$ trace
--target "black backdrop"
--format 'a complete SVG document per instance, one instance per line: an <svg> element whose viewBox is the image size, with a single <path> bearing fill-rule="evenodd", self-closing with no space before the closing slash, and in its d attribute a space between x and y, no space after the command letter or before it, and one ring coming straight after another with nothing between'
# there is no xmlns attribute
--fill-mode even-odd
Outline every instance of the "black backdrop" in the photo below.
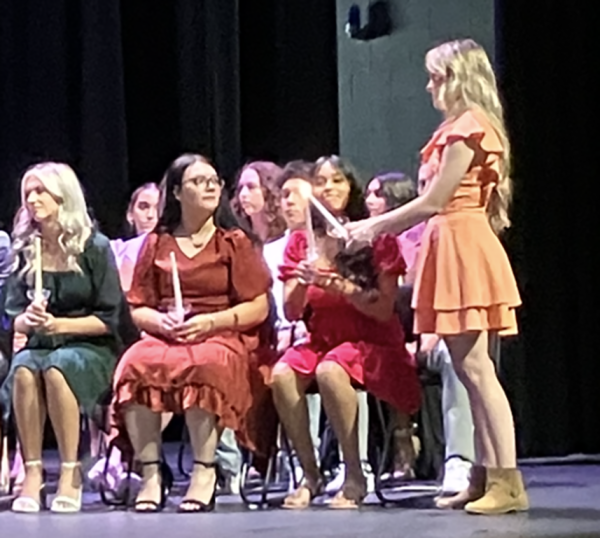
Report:
<svg viewBox="0 0 600 538"><path fill-rule="evenodd" d="M137 184L159 179L168 162L184 149L209 154L227 178L247 158L312 158L337 150L337 110L335 1L331 0L276 1L192 0L88 0L84 2L28 0L3 0L0 7L0 219L8 225L18 199L16 188L19 175L30 163L47 158L71 162L81 178L102 228L111 235L118 233L127 196ZM515 410L521 455L558 455L576 452L600 452L600 364L595 345L598 317L594 308L593 275L597 275L592 215L596 208L594 150L595 121L592 108L591 7L532 1L525 7L497 0L497 47L501 86L506 98L507 118L514 146L515 224L505 240L517 273L525 304L521 312L522 337L504 344L503 378Z"/></svg>

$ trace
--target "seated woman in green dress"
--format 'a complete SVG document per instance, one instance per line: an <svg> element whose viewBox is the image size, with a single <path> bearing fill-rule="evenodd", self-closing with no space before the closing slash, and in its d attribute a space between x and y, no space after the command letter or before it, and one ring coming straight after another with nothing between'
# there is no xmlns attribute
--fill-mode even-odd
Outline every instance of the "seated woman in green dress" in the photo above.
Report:
<svg viewBox="0 0 600 538"><path fill-rule="evenodd" d="M20 512L39 512L44 500L42 461L42 440L46 415L51 419L62 462L57 494L50 508L54 512L76 512L81 509L82 480L78 455L80 428L80 409L90 413L101 394L107 390L121 346L118 330L122 294L117 270L108 239L94 229L78 179L72 169L65 164L43 163L28 169L21 182L22 205L15 219L13 234L15 269L7 283L5 311L14 321L14 330L27 335L27 345L13 357L8 377L0 390L0 402L5 418L13 411L26 465L26 475L20 495L13 501L12 510ZM36 237L40 237L41 255L42 293L34 294Z"/></svg>

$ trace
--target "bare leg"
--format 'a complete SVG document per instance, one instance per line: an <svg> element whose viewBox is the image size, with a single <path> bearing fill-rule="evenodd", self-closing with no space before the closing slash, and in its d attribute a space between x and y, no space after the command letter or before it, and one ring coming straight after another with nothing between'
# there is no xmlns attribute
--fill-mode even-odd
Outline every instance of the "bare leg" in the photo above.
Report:
<svg viewBox="0 0 600 538"><path fill-rule="evenodd" d="M516 448L514 427L509 403L496 375L495 369L488 350L488 336L487 332L458 335L446 339L453 362L467 390L472 407L475 430L475 438L479 440L476 448L483 452L482 461L486 463L485 474L485 487L482 496L472 496L464 508L468 513L483 514L502 514L515 511L523 511L529 509L529 502L520 471L516 467Z"/></svg>
<svg viewBox="0 0 600 538"><path fill-rule="evenodd" d="M1 423L0 424L0 452L1 456L0 461L0 495L3 495L9 492L10 488L10 471L8 457L8 445L7 438L4 434Z"/></svg>
<svg viewBox="0 0 600 538"><path fill-rule="evenodd" d="M56 437L62 464L75 464L78 460L78 451L80 435L80 412L77 400L66 381L62 373L57 368L50 368L44 374L48 412ZM57 496L63 496L74 499L78 498L82 482L80 467L62 465L57 491Z"/></svg>
<svg viewBox="0 0 600 538"><path fill-rule="evenodd" d="M95 459L99 457L102 450L103 433L92 419L88 419L88 427L90 434L90 453L91 457Z"/></svg>
<svg viewBox="0 0 600 538"><path fill-rule="evenodd" d="M156 462L160 460L161 432L161 414L154 412L144 405L133 404L126 409L124 414L126 427L134 450L135 458L142 463ZM158 465L142 465L142 485L136 500L136 510L143 511L154 511L160 503L161 497L161 479Z"/></svg>
<svg viewBox="0 0 600 538"><path fill-rule="evenodd" d="M216 426L216 416L200 408L191 408L186 411L185 415L195 462L201 462L205 464L195 463L189 487L184 498L191 502L183 501L180 506L180 511L198 511L198 503L209 505L214 494L217 480L216 468L212 466L215 460L215 455L220 433Z"/></svg>
<svg viewBox="0 0 600 538"><path fill-rule="evenodd" d="M516 468L516 445L513 418L507 397L497 377L495 369L488 352L488 332L481 332L445 337L457 374L467 389L472 410L475 430L475 443L477 455L480 463L487 467Z"/></svg>
<svg viewBox="0 0 600 538"><path fill-rule="evenodd" d="M395 451L394 476L400 476L406 479L414 478L414 466L416 458L415 447L413 441L413 430L411 416L394 408L390 409L395 427L394 432L394 445Z"/></svg>
<svg viewBox="0 0 600 538"><path fill-rule="evenodd" d="M161 416L161 432L163 432L167 428L171 421L173 417L173 413L162 413Z"/></svg>
<svg viewBox="0 0 600 538"><path fill-rule="evenodd" d="M31 462L42 461L42 442L44 426L46 419L46 411L41 376L24 367L19 367L14 374L13 404L17 428L20 440L21 449L25 462ZM43 481L42 464L27 466L20 496L30 498L39 501L40 491Z"/></svg>
<svg viewBox="0 0 600 538"><path fill-rule="evenodd" d="M358 433L358 402L355 389L351 385L350 378L343 368L333 361L324 361L318 365L316 374L323 403L326 413L331 423L337 438L341 445L346 469L346 478L342 490L334 500L331 506L342 507L348 507L355 506L361 502L366 493L366 484L362 469L359 452Z"/></svg>
<svg viewBox="0 0 600 538"><path fill-rule="evenodd" d="M292 443L304 472L306 484L285 499L284 506L291 508L303 508L309 505L312 495L317 494L321 484L320 472L317 463L310 433L308 409L305 392L309 381L300 377L287 365L283 363L279 363L274 367L272 388L275 406L286 433Z"/></svg>

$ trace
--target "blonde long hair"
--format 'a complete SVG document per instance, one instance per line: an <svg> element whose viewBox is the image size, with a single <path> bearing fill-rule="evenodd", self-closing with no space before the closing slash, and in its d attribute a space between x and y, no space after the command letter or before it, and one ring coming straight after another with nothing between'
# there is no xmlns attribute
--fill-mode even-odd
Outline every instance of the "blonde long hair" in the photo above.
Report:
<svg viewBox="0 0 600 538"><path fill-rule="evenodd" d="M472 39L464 39L444 43L432 49L426 55L425 62L428 72L441 76L444 80L441 95L448 117L456 117L468 109L478 108L484 113L501 140L504 149L500 164L500 178L491 195L487 208L488 218L493 229L497 233L510 226L508 211L512 194L512 184L510 176L510 146L504 121L503 108L499 98L495 74L485 50Z"/></svg>
<svg viewBox="0 0 600 538"><path fill-rule="evenodd" d="M82 189L78 179L73 169L64 163L45 162L30 167L25 173L21 181L21 205L14 219L13 234L13 248L15 255L15 263L18 263L18 254L22 254L25 263L20 273L30 285L33 279L34 237L40 234L39 224L34 221L28 207L27 200L26 183L29 178L34 177L40 181L44 187L55 199L59 205L57 221L60 231L58 238L58 245L66 256L66 264L69 271L81 272L77 259L84 249L86 241L91 233L93 226L92 220L88 213L86 203Z"/></svg>

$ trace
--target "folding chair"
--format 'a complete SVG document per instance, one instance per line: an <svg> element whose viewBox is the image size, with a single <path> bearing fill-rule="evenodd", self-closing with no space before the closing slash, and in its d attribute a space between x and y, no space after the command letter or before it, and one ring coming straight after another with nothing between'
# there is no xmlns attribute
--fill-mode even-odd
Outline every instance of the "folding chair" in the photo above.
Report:
<svg viewBox="0 0 600 538"><path fill-rule="evenodd" d="M418 433L422 448L416 463L416 477L429 482L418 482L413 480L395 480L391 472L391 478L384 481L382 477L392 464L391 451L393 447L395 425L386 415L381 401L376 400L376 409L383 438L382 446L376 455L375 494L383 505L405 503L408 496L437 493L440 488L437 484L429 481L438 477L439 470L443 465L443 451L436 455L435 446L431 448L429 441L434 440L434 445L440 444L443 448L443 422L441 418L441 380L439 376L421 369L419 375L423 389L423 404L418 416ZM395 309L404 329L406 342L419 341L413 331L413 312L411 307L412 285L404 285L399 287L396 300ZM436 437L436 432L442 432L442 438Z"/></svg>

